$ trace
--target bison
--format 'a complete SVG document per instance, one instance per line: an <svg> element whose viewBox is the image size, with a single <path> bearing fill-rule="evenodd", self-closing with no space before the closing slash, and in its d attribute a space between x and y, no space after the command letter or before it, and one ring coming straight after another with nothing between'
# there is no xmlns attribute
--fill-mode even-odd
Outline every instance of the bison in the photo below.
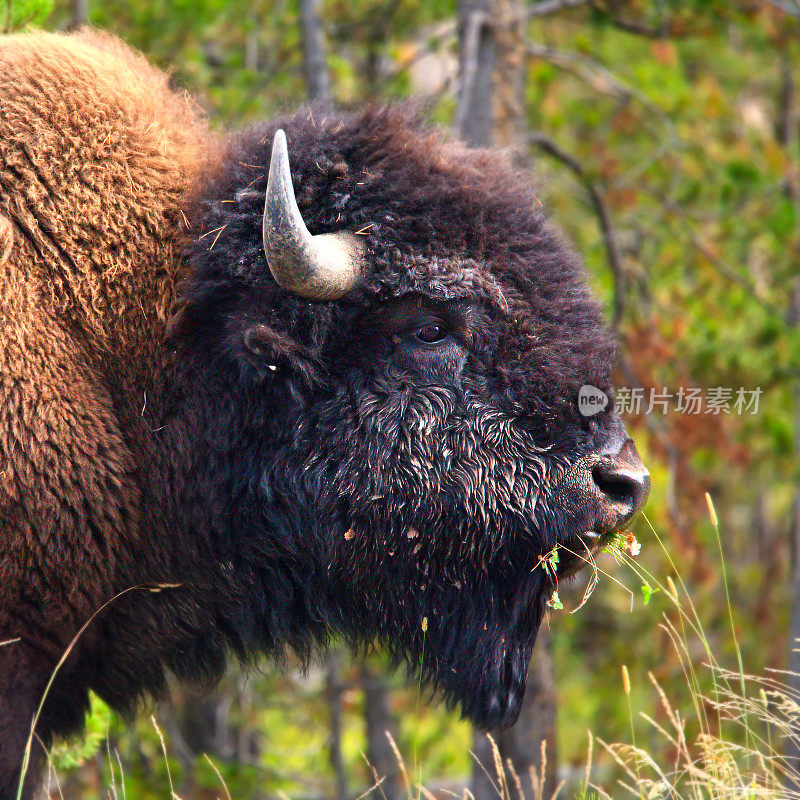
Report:
<svg viewBox="0 0 800 800"><path fill-rule="evenodd" d="M480 726L510 725L519 711L534 641L553 585L539 558L561 547L560 572L567 574L633 515L648 495L649 478L614 408L611 377L614 343L588 290L579 261L545 221L530 181L501 153L468 148L423 125L407 108L372 108L355 115L309 110L226 137L212 136L192 99L170 90L165 77L113 38L90 33L68 36L41 33L0 39L0 454L0 798L14 797L26 757L25 797L35 792L38 762L52 738L81 730L90 689L123 714L165 689L168 672L186 681L214 681L232 655L244 661L294 650L305 658L335 635L357 648L376 641ZM588 383L609 398L602 412L580 414L578 393Z"/></svg>

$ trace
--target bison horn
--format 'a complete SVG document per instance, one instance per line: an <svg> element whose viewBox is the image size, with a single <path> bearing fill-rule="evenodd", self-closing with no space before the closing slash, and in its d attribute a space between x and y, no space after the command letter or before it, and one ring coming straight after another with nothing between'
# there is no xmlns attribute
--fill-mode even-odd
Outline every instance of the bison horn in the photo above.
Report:
<svg viewBox="0 0 800 800"><path fill-rule="evenodd" d="M286 136L280 128L274 136L262 227L264 252L273 277L282 288L305 298L317 300L334 300L344 295L356 285L362 273L363 261L363 246L356 236L350 232L310 235L297 206L291 178Z"/></svg>

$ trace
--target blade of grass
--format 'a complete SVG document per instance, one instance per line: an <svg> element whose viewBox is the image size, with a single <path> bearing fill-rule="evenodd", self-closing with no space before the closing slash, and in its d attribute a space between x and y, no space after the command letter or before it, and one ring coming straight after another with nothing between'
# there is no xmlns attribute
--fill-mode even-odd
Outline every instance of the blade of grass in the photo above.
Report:
<svg viewBox="0 0 800 800"><path fill-rule="evenodd" d="M22 800L22 795L24 783L30 764L30 759L36 726L40 718L47 698L57 675L74 649L81 636L100 613L117 600L128 593L139 590L158 592L168 588L176 588L181 584L155 584L151 586L141 585L129 587L116 594L100 606L83 624L68 645L52 672L46 685L41 699L31 724L30 732L26 743L17 791L16 800Z"/></svg>

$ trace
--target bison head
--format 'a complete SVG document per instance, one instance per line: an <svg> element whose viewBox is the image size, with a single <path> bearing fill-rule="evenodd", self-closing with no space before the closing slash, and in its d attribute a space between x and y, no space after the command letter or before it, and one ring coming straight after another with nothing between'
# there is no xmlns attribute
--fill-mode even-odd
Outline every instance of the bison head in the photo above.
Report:
<svg viewBox="0 0 800 800"><path fill-rule="evenodd" d="M649 477L613 408L611 377L614 344L589 293L578 260L545 222L530 181L498 153L470 149L422 129L404 110L385 109L354 116L299 116L281 122L288 136L288 162L273 127L256 128L237 139L197 205L200 232L190 254L194 274L178 329L195 422L183 435L193 452L190 478L204 487L193 499L208 509L209 550L234 597L221 615L231 643L242 651L300 648L336 633L355 646L379 640L480 725L511 724L519 713L531 651L553 584L540 559L559 545L565 575L631 518L647 496ZM589 417L579 413L578 394L587 383L609 398L603 410Z"/></svg>

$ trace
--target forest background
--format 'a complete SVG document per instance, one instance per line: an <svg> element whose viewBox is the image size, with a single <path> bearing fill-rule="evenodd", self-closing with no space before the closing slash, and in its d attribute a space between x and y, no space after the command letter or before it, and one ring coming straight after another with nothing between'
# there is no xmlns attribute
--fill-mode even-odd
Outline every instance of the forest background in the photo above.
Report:
<svg viewBox="0 0 800 800"><path fill-rule="evenodd" d="M598 562L599 582L588 602L574 615L591 573L559 592L565 609L551 611L532 666L528 699L517 727L495 736L498 752L528 797L550 797L561 781L560 798L573 797L586 780L587 751L592 741L590 780L617 797L638 777L591 737L631 743L668 763L680 748L639 714L665 727L676 713L687 740L725 727L711 695L719 688L703 663L756 675L800 666L792 643L800 631L800 47L800 2L793 0L129 0L6 0L0 23L7 31L35 27L60 31L88 24L114 32L172 75L173 84L190 90L218 128L235 127L316 101L346 107L416 97L430 120L472 143L511 148L517 161L536 173L546 213L579 250L622 346L616 380L630 429L653 476L651 500L632 530L642 545L638 571L606 554ZM234 670L210 696L182 687L129 728L95 698L88 741L54 750L50 791L54 797L206 798L356 798L383 778L371 796L393 800L425 790L443 796L469 789L479 800L519 792L511 778L504 789L489 741L388 669L380 654L358 661L338 649L304 674L293 661L246 674ZM770 742L769 757L780 759L797 746L789 724ZM701 635L687 629L678 593L695 609ZM393 743L405 761L405 779Z"/></svg>

